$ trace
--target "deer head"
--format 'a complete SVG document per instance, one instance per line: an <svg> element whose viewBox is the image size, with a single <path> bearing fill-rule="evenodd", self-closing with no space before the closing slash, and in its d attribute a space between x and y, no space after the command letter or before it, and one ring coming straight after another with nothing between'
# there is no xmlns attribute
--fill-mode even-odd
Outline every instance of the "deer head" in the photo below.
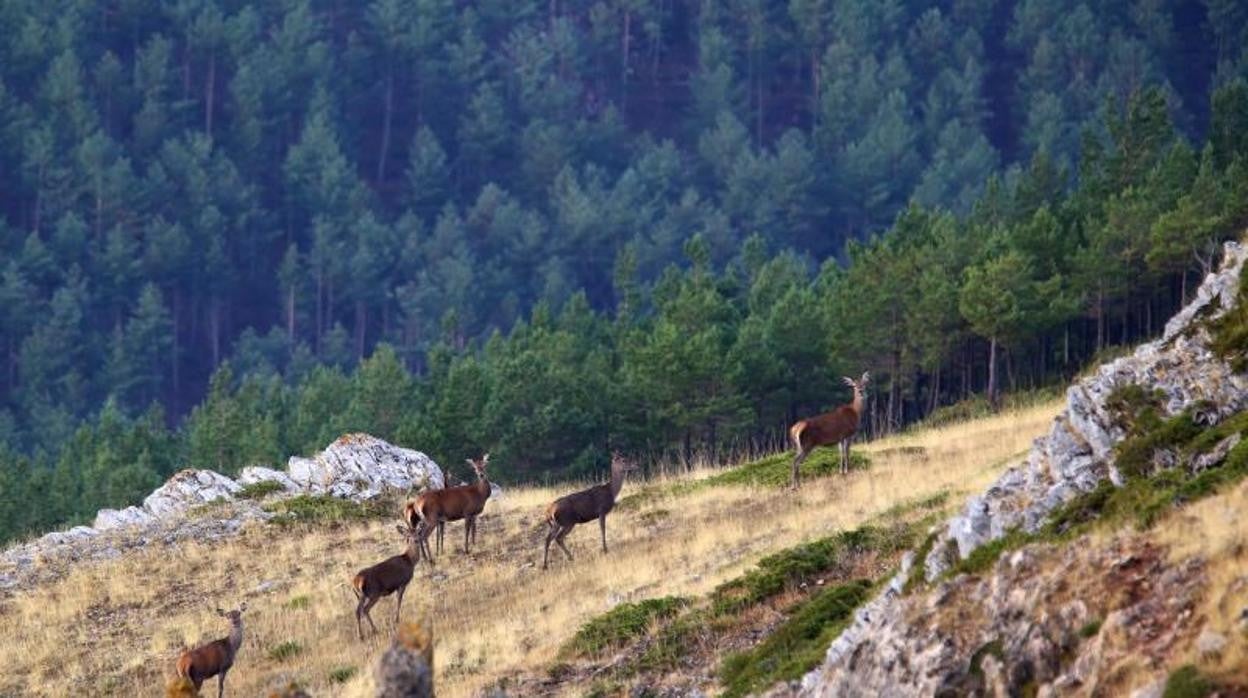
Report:
<svg viewBox="0 0 1248 698"><path fill-rule="evenodd" d="M467 459L467 461L477 476L479 480L486 480L486 468L489 458L489 454L487 451L479 460Z"/></svg>

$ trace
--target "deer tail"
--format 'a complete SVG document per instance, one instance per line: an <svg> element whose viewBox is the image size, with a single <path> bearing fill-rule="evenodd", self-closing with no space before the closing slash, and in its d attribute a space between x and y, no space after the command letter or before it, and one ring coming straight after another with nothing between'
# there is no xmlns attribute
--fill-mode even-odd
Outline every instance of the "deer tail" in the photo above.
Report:
<svg viewBox="0 0 1248 698"><path fill-rule="evenodd" d="M801 420L793 425L789 430L789 435L795 449L799 452L802 450L801 440L801 436L807 426L807 422L805 420Z"/></svg>

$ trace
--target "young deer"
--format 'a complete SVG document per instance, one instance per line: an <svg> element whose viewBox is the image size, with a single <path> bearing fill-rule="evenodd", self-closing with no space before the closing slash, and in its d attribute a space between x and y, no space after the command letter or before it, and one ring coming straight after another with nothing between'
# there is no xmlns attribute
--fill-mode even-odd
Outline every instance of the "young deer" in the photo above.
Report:
<svg viewBox="0 0 1248 698"><path fill-rule="evenodd" d="M866 387L869 381L869 372L864 372L858 382L844 376L843 381L853 389L853 399L850 404L842 405L830 412L796 422L788 431L797 453L792 465L791 487L796 489L799 481L799 467L815 447L839 443L841 456L841 473L848 473L850 442L858 428L863 408Z"/></svg>
<svg viewBox="0 0 1248 698"><path fill-rule="evenodd" d="M607 552L605 529L605 518L612 509L621 489L626 473L636 470L636 466L628 462L617 452L612 455L610 481L562 497L549 504L545 512L545 520L549 527L544 546L543 569L547 569L550 544L555 542L571 561L572 555L562 541L574 526L597 518L600 525L603 553Z"/></svg>
<svg viewBox="0 0 1248 698"><path fill-rule="evenodd" d="M205 680L214 676L218 676L218 698L222 697L225 678L233 663L242 641L243 626L241 616L247 607L245 602L237 609L226 612L219 608L215 609L217 614L229 620L231 624L231 630L229 636L208 643L196 648L183 651L176 662L176 671L178 676L190 679L197 693Z"/></svg>
<svg viewBox="0 0 1248 698"><path fill-rule="evenodd" d="M469 552L469 540L475 545L476 521L491 493L491 487L485 472L489 457L488 452L479 460L467 460L479 478L476 483L426 492L405 505L404 516L411 526L420 530L420 546L425 557L433 564L433 560L427 541L434 528L438 531L437 543L438 553L442 552L443 527L447 521L465 520L465 536L464 553Z"/></svg>
<svg viewBox="0 0 1248 698"><path fill-rule="evenodd" d="M358 603L355 613L359 638L363 641L362 626L362 619L367 619L374 632L378 632L370 614L371 608L383 597L397 592L397 599L395 611L395 623L397 628L404 593L413 576L416 564L421 560L420 538L418 531L409 524L395 526L408 542L404 552L360 571L352 580L352 590L356 594Z"/></svg>

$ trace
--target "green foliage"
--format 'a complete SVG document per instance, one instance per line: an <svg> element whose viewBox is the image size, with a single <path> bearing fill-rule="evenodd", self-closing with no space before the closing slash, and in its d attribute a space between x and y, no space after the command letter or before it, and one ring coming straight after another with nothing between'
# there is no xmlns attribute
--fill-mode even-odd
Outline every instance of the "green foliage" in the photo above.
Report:
<svg viewBox="0 0 1248 698"><path fill-rule="evenodd" d="M284 491L284 487L280 482L268 480L251 483L243 486L235 496L239 499L251 500L262 499L271 494L278 492Z"/></svg>
<svg viewBox="0 0 1248 698"><path fill-rule="evenodd" d="M675 597L663 597L634 603L622 603L606 613L592 619L582 626L560 651L565 656L597 656L616 648L646 633L660 621L673 617L690 602L687 598Z"/></svg>
<svg viewBox="0 0 1248 698"><path fill-rule="evenodd" d="M757 565L742 576L721 584L712 594L712 610L715 616L730 614L775 596L786 590L813 581L816 576L831 573L851 555L872 551L888 554L911 546L914 541L913 527L905 525L887 529L868 526L812 541L763 558Z"/></svg>
<svg viewBox="0 0 1248 698"><path fill-rule="evenodd" d="M271 647L268 652L269 658L279 662L284 661L299 654L305 649L303 645L298 642L289 639Z"/></svg>
<svg viewBox="0 0 1248 698"><path fill-rule="evenodd" d="M1214 689L1214 684L1193 665L1188 664L1176 669L1168 676L1162 696L1166 698L1203 698L1212 694Z"/></svg>
<svg viewBox="0 0 1248 698"><path fill-rule="evenodd" d="M720 668L719 675L727 696L743 696L763 689L779 681L795 679L817 666L824 656L830 643L850 621L853 610L867 599L874 585L868 579L824 589L798 607L791 616L760 643L748 651L727 655Z"/></svg>
<svg viewBox="0 0 1248 698"><path fill-rule="evenodd" d="M791 478L791 465L794 456L790 453L783 453L731 468L698 482L699 486L752 486L783 487L789 485ZM840 474L840 459L839 448L828 447L815 450L799 468L802 479L810 479ZM851 470L868 470L871 464L866 455L851 449L849 466Z"/></svg>
<svg viewBox="0 0 1248 698"><path fill-rule="evenodd" d="M385 504L370 502L358 502L329 495L299 495L294 497L280 500L265 505L265 510L276 514L269 522L279 525L289 525L307 523L338 522L384 518L393 515L393 511Z"/></svg>
<svg viewBox="0 0 1248 698"><path fill-rule="evenodd" d="M283 607L290 610L307 610L310 606L310 598L305 595L299 595L291 598L283 604Z"/></svg>
<svg viewBox="0 0 1248 698"><path fill-rule="evenodd" d="M345 683L355 676L358 672L358 668L354 666L339 666L330 670L328 677L330 683Z"/></svg>
<svg viewBox="0 0 1248 698"><path fill-rule="evenodd" d="M1080 637L1087 639L1096 636L1099 632L1103 623L1103 619L1097 618L1087 622L1080 628L1079 633Z"/></svg>
<svg viewBox="0 0 1248 698"><path fill-rule="evenodd" d="M892 431L986 388L989 347L997 348L992 395L1060 382L1109 343L1129 344L1154 332L1248 218L1248 94L1239 47L1248 14L1219 2L1195 25L1156 3L1024 3L997 18L982 4L893 3L875 13L860 3L797 2L776 4L562 3L551 12L445 2L229 4L213 10L165 12L151 2L128 6L123 23L98 22L85 3L55 9L15 3L0 24L19 41L0 49L0 355L1 472L30 505L0 516L0 538L89 518L98 507L132 504L182 463L233 474L243 467L313 452L354 428L424 450L444 464L494 449L503 480L591 474L604 468L611 448L666 458L774 442L788 422L845 402L838 376L873 371L872 430ZM134 421L154 403L164 410L161 427L140 440L100 434L107 419ZM1246 344L1235 312L1219 328L1219 348L1238 365ZM969 401L936 421L983 408Z"/></svg>

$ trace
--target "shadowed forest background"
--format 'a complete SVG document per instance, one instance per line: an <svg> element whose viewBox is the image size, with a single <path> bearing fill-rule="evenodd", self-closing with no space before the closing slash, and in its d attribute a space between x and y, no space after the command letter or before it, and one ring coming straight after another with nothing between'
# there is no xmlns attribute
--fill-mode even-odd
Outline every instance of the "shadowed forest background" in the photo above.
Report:
<svg viewBox="0 0 1248 698"><path fill-rule="evenodd" d="M889 432L968 397L1054 385L1105 349L1155 334L1215 259L1217 245L1248 223L1248 7L1232 0L1121 0L1093 4L1044 0L792 0L535 2L426 0L326 1L10 1L0 10L0 539L92 516L99 507L132 504L181 466L226 472L315 450L356 428L427 452L444 465L489 448L500 480L587 474L603 466L610 448L655 456L773 444L785 423L848 398L838 376L873 372L868 431Z"/></svg>

